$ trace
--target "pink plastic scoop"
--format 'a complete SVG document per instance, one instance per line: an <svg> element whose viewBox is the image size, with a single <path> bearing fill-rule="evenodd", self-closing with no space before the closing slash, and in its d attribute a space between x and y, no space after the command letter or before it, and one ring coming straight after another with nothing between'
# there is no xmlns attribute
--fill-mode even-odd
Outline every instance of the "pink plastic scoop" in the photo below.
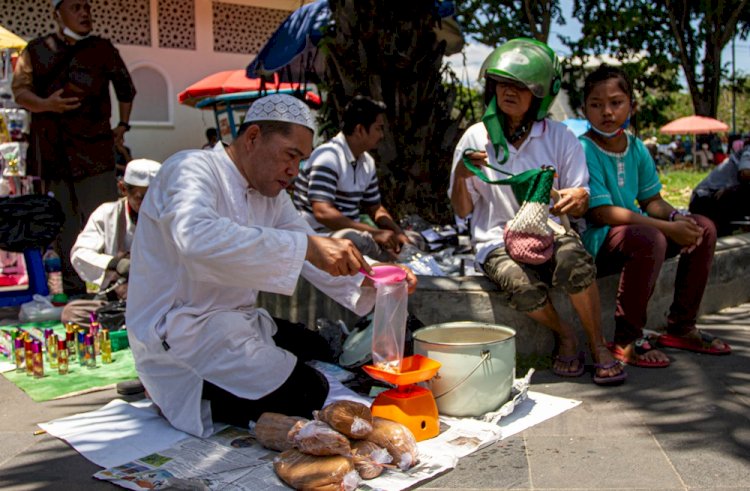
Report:
<svg viewBox="0 0 750 491"><path fill-rule="evenodd" d="M387 265L372 266L373 274L369 274L363 269L360 270L361 273L367 276L377 283L396 283L402 281L406 278L406 271L397 266Z"/></svg>

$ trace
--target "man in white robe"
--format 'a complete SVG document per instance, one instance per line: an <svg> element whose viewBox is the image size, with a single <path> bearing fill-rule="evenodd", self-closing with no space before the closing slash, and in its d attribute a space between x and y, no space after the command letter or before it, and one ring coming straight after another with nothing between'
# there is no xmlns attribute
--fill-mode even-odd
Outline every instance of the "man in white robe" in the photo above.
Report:
<svg viewBox="0 0 750 491"><path fill-rule="evenodd" d="M102 293L93 300L75 300L68 303L62 313L61 320L65 322L74 322L85 327L89 321L89 314L105 304L107 300L126 300L128 285L127 281L130 252L140 207L151 180L159 170L159 162L147 159L136 159L128 163L123 178L118 183L118 187L123 197L116 201L103 203L90 216L83 231L79 234L71 250L70 262L78 275L87 285L87 291Z"/></svg>
<svg viewBox="0 0 750 491"><path fill-rule="evenodd" d="M285 190L298 172L300 160L310 155L315 122L306 105L291 96L276 94L261 98L250 107L236 140L227 147L220 145L208 150L178 152L164 162L143 203L133 246L130 280L139 287L129 291L126 319L137 371L149 394L173 427L201 437L212 433L214 420L243 426L266 410L308 416L324 402L328 386L321 374L302 362L311 356L303 352L311 331L274 321L266 311L255 306L258 291L292 295L300 275L346 307L363 316L373 308L375 293L359 270L370 269L354 245L347 240L316 236L305 220L300 217ZM299 357L284 348L290 339ZM412 272L407 277L412 290L417 282Z"/></svg>
<svg viewBox="0 0 750 491"><path fill-rule="evenodd" d="M151 180L159 170L160 163L147 159L136 159L128 163L122 180L117 184L123 197L116 201L102 204L93 212L84 229L79 235L71 251L71 263L80 277L87 283L94 285L99 289L105 289L125 274L140 207ZM117 295L121 298L126 297L126 289Z"/></svg>

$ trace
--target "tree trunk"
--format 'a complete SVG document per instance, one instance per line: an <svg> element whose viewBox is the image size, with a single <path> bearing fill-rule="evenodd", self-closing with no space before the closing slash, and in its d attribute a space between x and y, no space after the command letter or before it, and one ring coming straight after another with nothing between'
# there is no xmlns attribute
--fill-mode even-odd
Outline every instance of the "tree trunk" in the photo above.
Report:
<svg viewBox="0 0 750 491"><path fill-rule="evenodd" d="M324 83L327 94L324 116L327 138L338 132L342 110L354 95L366 95L385 102L387 106L385 138L374 154L377 162L382 203L396 216L414 212L433 222L442 222L451 216L447 195L452 152L458 129L455 117L450 117L456 92L443 85L442 60L445 46L437 41L433 30L439 21L434 13L434 0L329 0L334 26L324 42L326 65Z"/></svg>

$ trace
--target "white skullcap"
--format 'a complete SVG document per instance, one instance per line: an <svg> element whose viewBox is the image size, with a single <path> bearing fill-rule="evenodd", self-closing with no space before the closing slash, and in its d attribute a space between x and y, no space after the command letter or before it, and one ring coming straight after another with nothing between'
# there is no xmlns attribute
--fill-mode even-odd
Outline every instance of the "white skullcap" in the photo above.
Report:
<svg viewBox="0 0 750 491"><path fill-rule="evenodd" d="M290 95L284 94L271 94L258 99L251 106L248 110L245 117L244 122L267 121L277 121L298 124L308 128L315 132L315 124L313 116L307 105L302 101Z"/></svg>
<svg viewBox="0 0 750 491"><path fill-rule="evenodd" d="M149 159L137 159L129 162L126 167L123 180L127 184L135 186L148 187L151 181L158 171L160 167L160 163Z"/></svg>

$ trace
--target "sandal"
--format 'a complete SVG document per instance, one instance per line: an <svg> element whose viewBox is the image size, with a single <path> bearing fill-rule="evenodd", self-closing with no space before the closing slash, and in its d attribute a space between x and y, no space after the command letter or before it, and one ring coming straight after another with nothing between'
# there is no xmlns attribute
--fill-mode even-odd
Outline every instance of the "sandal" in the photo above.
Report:
<svg viewBox="0 0 750 491"><path fill-rule="evenodd" d="M617 366L622 367L622 362L615 360L608 363L595 363L594 366L593 382L598 385L605 386L618 385L624 382L627 378L627 373L622 369L618 374L607 377L597 375L597 370L609 370Z"/></svg>
<svg viewBox="0 0 750 491"><path fill-rule="evenodd" d="M607 345L600 344L591 350L592 357L594 361L594 367L592 375L593 382L598 385L605 386L618 385L624 382L627 378L627 374L624 369L624 364L612 356ZM619 367L619 372L609 376L602 376L598 375L599 370L609 371L616 367ZM610 361L601 361L601 357L597 356L602 349L609 356L605 357Z"/></svg>
<svg viewBox="0 0 750 491"><path fill-rule="evenodd" d="M718 338L697 328L687 334L697 331L699 337L688 336L684 335L680 336L671 334L666 334L660 335L657 339L658 344L664 347L680 349L701 353L715 355L727 355L731 353L731 347L726 343L722 341L723 347L719 348L714 345L714 341Z"/></svg>
<svg viewBox="0 0 750 491"><path fill-rule="evenodd" d="M580 377L585 371L584 362L585 357L583 352L580 352L575 355L557 355L554 357L552 370L555 375L562 377ZM554 363L559 362L566 364L566 368L570 368L576 360L578 363L578 369L575 371L563 370L555 368Z"/></svg>
<svg viewBox="0 0 750 491"><path fill-rule="evenodd" d="M633 343L633 350L629 358L625 350L613 343L608 343L607 346L612 353L614 358L626 364L637 367L646 368L664 368L670 366L670 361L652 361L641 358L644 354L656 349L646 337L636 339Z"/></svg>

